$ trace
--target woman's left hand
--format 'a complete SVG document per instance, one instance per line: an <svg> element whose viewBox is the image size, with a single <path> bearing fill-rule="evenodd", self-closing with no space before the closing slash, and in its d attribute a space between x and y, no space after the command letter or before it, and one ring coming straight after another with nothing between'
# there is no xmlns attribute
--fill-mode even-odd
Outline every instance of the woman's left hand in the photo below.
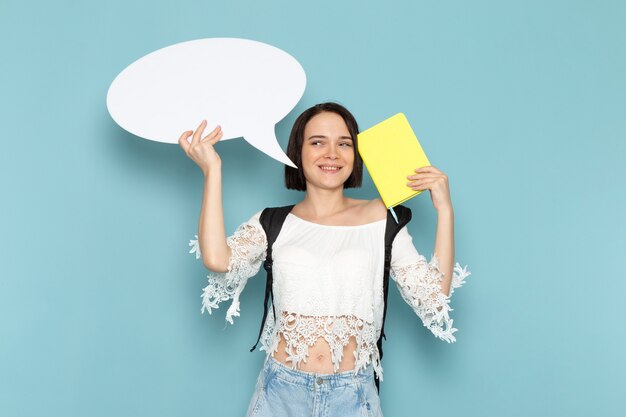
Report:
<svg viewBox="0 0 626 417"><path fill-rule="evenodd" d="M451 210L452 208L447 175L433 166L427 166L415 169L416 174L407 176L407 179L413 180L407 183L407 186L416 191L428 189L435 209L438 211L443 210Z"/></svg>

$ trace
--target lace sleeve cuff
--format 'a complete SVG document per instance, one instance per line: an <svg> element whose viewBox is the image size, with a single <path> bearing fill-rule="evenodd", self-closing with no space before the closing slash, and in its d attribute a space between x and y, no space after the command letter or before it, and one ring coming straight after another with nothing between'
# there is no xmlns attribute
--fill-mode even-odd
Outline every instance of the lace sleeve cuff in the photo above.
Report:
<svg viewBox="0 0 626 417"><path fill-rule="evenodd" d="M449 305L454 289L462 286L465 282L465 278L471 274L466 267L462 267L457 262L454 267L449 295L447 296L440 290L444 275L439 268L438 260L434 255L429 263L421 254L418 261L402 267L392 268L391 277L395 280L403 298L412 308L426 327L437 337L449 343L457 341L453 333L457 331L453 326L453 322L448 313L453 310Z"/></svg>
<svg viewBox="0 0 626 417"><path fill-rule="evenodd" d="M210 315L213 309L219 308L219 303L233 299L226 313L226 321L233 325L233 316L239 316L239 297L249 278L257 274L264 259L267 244L264 232L255 227L248 224L242 224L234 234L226 240L233 253L229 260L228 271L223 273L210 271L208 275L208 284L203 290L201 312L207 311ZM191 248L190 253L195 253L197 260L202 258L196 234L196 239L189 242Z"/></svg>

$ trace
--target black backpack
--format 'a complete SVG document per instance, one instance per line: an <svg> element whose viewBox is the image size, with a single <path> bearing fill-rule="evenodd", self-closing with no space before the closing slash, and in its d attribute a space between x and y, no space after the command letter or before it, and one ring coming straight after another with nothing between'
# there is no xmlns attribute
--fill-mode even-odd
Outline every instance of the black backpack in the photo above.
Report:
<svg viewBox="0 0 626 417"><path fill-rule="evenodd" d="M272 246L279 234L283 224L287 216L295 205L288 206L268 208L264 209L260 217L260 222L265 232L268 244L266 258L264 264L264 268L267 272L267 276L264 301L264 311L258 338L256 344L252 347L250 351L254 351L260 340L268 313L268 302L271 295L272 299L272 308L275 322L276 318L273 299L272 254ZM376 341L381 361L383 356L382 341L386 337L384 330L387 308L387 303L389 283L389 275L391 260L391 253L393 241L398 232L411 220L412 214L409 208L400 205L393 208L398 218L398 223L393 217L390 211L387 212L387 217L385 233L385 256L383 281L384 293L384 308L380 338ZM378 392L379 390L379 380L376 375L375 381Z"/></svg>

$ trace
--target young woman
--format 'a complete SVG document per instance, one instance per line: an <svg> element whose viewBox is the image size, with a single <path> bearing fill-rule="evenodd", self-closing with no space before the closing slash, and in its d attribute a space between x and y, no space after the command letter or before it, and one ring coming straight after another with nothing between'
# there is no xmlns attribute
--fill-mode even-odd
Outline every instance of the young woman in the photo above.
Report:
<svg viewBox="0 0 626 417"><path fill-rule="evenodd" d="M382 381L382 368L376 342L380 334L383 311L383 291L384 239L387 211L381 200L359 200L346 197L343 189L361 186L363 164L357 150L358 125L350 112L337 103L322 103L307 109L297 119L290 134L287 155L299 168L285 167L286 188L305 191L304 199L292 208L273 247L273 293L276 318L270 312L263 329L261 347L267 354L248 408L248 416L383 416L375 384L375 375ZM197 239L190 242L191 249L210 271L208 285L203 292L203 310L210 311L223 301L233 300L225 317L232 325L234 316L239 316L239 296L249 278L257 274L266 255L267 241L257 213L244 223L227 240L224 227L221 186L221 161L213 146L223 136L219 126L202 138L206 124L204 120L195 131L184 132L178 141L186 153L204 172L205 185ZM448 314L450 295L470 273L454 262L453 213L447 176L434 166L416 168L414 173L408 173L406 185L414 190L428 190L438 216L433 258L429 262L416 251L406 227L402 228L393 242L391 274L403 297L434 335L449 342L454 342L452 322Z"/></svg>

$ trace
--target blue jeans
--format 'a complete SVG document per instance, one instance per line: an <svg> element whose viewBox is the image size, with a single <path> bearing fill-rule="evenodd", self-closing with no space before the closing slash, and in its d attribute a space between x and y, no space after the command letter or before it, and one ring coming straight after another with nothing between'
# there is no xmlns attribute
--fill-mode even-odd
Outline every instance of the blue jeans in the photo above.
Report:
<svg viewBox="0 0 626 417"><path fill-rule="evenodd" d="M257 380L256 386L246 414L247 417L298 417L302 416L313 417L383 417L379 398L374 379L374 372L371 364L354 374L353 370L330 374L322 374L295 370L267 355L265 361Z"/></svg>

